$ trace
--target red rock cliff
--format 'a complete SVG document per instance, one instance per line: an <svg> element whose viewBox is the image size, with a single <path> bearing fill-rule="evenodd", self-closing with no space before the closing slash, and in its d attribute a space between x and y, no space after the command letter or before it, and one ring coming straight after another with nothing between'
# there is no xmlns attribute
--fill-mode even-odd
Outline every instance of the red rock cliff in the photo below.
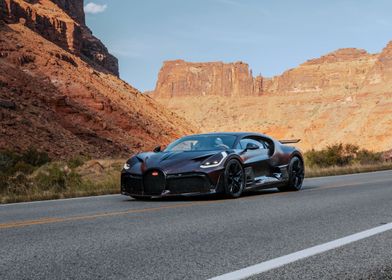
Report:
<svg viewBox="0 0 392 280"><path fill-rule="evenodd" d="M248 96L259 95L262 83L261 77L255 82L247 64L240 62L230 63L226 64L221 62L197 63L192 63L181 60L174 61L166 61L160 71L154 94L159 97L194 96L207 96L211 95L232 96Z"/></svg>
<svg viewBox="0 0 392 280"><path fill-rule="evenodd" d="M83 8L83 0L0 0L0 17L8 23L22 22L28 27L59 46L79 56L93 66L100 70L104 70L117 76L119 75L117 59L109 53L107 49L100 40L93 36L91 31L85 24L85 18Z"/></svg>
<svg viewBox="0 0 392 280"><path fill-rule="evenodd" d="M127 157L134 152L151 149L159 144L164 145L181 136L195 132L190 124L175 114L112 74L108 67L104 64L99 65L83 55L83 48L96 41L99 49L87 49L107 58L108 54L102 51L103 45L87 31L87 27L83 25L84 17L81 13L82 1L0 1L1 18L0 23L0 150L4 149L18 152L34 147L49 154L53 159L62 158L70 158L80 154L95 158L106 157Z"/></svg>
<svg viewBox="0 0 392 280"><path fill-rule="evenodd" d="M182 96L216 95L221 96L258 96L264 94L277 94L333 92L338 91L342 93L350 93L362 91L367 87L376 85L384 87L380 82L387 80L392 80L392 43L385 48L381 54L370 54L363 50L352 48L340 49L318 58L310 60L273 78L265 78L261 76L253 77L246 63L241 62L225 64L221 62L197 63L192 63L179 60L165 62L158 75L158 79L154 93L156 97L163 98Z"/></svg>
<svg viewBox="0 0 392 280"><path fill-rule="evenodd" d="M392 41L387 44L387 45L377 57L374 66L369 73L365 85L365 90L367 91L388 92L392 91Z"/></svg>
<svg viewBox="0 0 392 280"><path fill-rule="evenodd" d="M336 91L349 93L356 92L363 87L369 73L373 67L378 55L368 54L366 51L352 48L346 48L335 51L316 59L310 60L293 69L288 70L281 75L272 78L265 82L263 90L268 93L285 94L295 93L314 92L314 93Z"/></svg>
<svg viewBox="0 0 392 280"><path fill-rule="evenodd" d="M219 90L211 91L216 96L200 97L201 91L212 86L219 88L223 75L211 72L209 63L171 63L169 67L165 64L160 73L156 90L158 95L175 98L158 98L161 103L185 117L199 127L202 132L217 131L259 131L282 139L289 138L302 138L298 146L305 150L314 148L319 149L339 142L356 144L363 148L379 151L389 150L392 146L392 43L389 43L380 54L370 54L363 50L350 48L337 50L319 58L310 60L273 78L256 77L252 79L249 74L246 80L247 85L242 93L249 92L253 83L253 92L262 96L244 96L229 98L234 92L230 88L226 91ZM198 75L189 73L194 65L201 65L203 70L211 76ZM179 82L182 90L175 90Z"/></svg>

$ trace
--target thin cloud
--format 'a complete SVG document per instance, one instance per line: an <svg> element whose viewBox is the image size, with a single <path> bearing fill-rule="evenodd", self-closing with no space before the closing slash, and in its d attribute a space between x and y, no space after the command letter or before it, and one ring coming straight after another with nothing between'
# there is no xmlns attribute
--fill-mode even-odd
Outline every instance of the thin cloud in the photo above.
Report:
<svg viewBox="0 0 392 280"><path fill-rule="evenodd" d="M84 8L85 13L94 14L102 13L103 12L107 9L107 5L106 4L100 5L102 4L98 4L91 2L87 4L86 4Z"/></svg>

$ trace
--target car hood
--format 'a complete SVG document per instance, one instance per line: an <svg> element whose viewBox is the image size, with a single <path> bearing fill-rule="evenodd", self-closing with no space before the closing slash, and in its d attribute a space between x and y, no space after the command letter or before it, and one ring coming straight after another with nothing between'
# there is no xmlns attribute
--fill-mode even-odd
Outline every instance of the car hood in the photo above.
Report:
<svg viewBox="0 0 392 280"><path fill-rule="evenodd" d="M169 174L171 173L184 172L190 172L194 171L200 166L201 162L213 155L214 155L223 151L221 150L215 151L197 151L165 152L161 152L155 153L151 152L138 154L136 156L141 163L140 168L142 173L147 170L156 168L161 170Z"/></svg>

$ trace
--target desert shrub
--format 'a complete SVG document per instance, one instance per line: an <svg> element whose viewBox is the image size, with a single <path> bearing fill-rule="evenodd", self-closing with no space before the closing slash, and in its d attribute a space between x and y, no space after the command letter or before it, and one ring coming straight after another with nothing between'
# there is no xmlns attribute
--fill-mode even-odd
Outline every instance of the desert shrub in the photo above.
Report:
<svg viewBox="0 0 392 280"><path fill-rule="evenodd" d="M340 144L342 143L328 146L320 151L312 150L305 153L305 156L307 164L312 167L315 166L320 167L341 166L345 166L358 163L361 164L370 164L382 162L382 157L381 153L377 153L362 149L355 145L349 144Z"/></svg>
<svg viewBox="0 0 392 280"><path fill-rule="evenodd" d="M82 186L84 182L83 181L81 175L73 171L69 173L66 178L66 182L67 188L71 188L78 189Z"/></svg>
<svg viewBox="0 0 392 280"><path fill-rule="evenodd" d="M54 162L46 165L37 170L32 176L34 184L37 189L45 191L62 192L67 191L71 189L78 189L83 185L83 181L81 175L69 168L68 165L62 162Z"/></svg>
<svg viewBox="0 0 392 280"><path fill-rule="evenodd" d="M0 173L6 176L10 176L17 172L25 172L28 174L32 173L36 167L42 166L44 164L50 161L49 157L46 153L37 151L36 149L30 148L20 155L14 152L6 150L4 151L0 151Z"/></svg>
<svg viewBox="0 0 392 280"><path fill-rule="evenodd" d="M32 173L40 166L46 163L50 160L46 153L40 152L33 148L30 148L21 154L20 154L7 150L0 151L0 193L13 193L18 194L22 193L27 190L31 183L27 176Z"/></svg>
<svg viewBox="0 0 392 280"><path fill-rule="evenodd" d="M20 161L21 156L11 151L5 150L0 152L0 173L4 175L6 175L8 174L10 169L19 161Z"/></svg>
<svg viewBox="0 0 392 280"><path fill-rule="evenodd" d="M23 173L27 175L32 173L37 167L33 166L30 164L23 161L18 161L18 162L9 168L8 169L8 175L11 176L12 176L17 173Z"/></svg>
<svg viewBox="0 0 392 280"><path fill-rule="evenodd" d="M372 164L379 163L384 161L383 155L382 153L372 152L371 152L367 150L360 150L357 154L357 156L356 161L361 164Z"/></svg>
<svg viewBox="0 0 392 280"><path fill-rule="evenodd" d="M66 180L67 174L65 169L55 162L54 164L50 164L43 169L44 170L39 170L35 176L34 177L34 182L40 189L45 190L55 189L60 190L65 190L66 188Z"/></svg>
<svg viewBox="0 0 392 280"><path fill-rule="evenodd" d="M8 176L3 175L0 171L0 194L3 193L7 190L8 184Z"/></svg>
<svg viewBox="0 0 392 280"><path fill-rule="evenodd" d="M67 163L70 168L73 169L77 168L78 167L83 165L88 159L88 157L82 156L76 156L72 158L67 162Z"/></svg>
<svg viewBox="0 0 392 280"><path fill-rule="evenodd" d="M47 153L38 151L34 148L30 148L24 152L21 157L21 158L24 162L36 167L41 166L49 162L51 160L50 159Z"/></svg>
<svg viewBox="0 0 392 280"><path fill-rule="evenodd" d="M22 195L27 194L32 187L32 182L27 178L26 174L25 174L21 172L17 172L12 176L8 177L8 181L7 192L12 194L15 195Z"/></svg>

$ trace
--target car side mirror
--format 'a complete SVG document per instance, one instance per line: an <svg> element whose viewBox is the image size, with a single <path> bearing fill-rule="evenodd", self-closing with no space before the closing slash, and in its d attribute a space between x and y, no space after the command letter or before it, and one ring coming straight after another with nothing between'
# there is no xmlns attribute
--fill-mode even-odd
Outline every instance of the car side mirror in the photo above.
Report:
<svg viewBox="0 0 392 280"><path fill-rule="evenodd" d="M255 150L259 149L259 146L253 143L247 143L245 151L246 150Z"/></svg>
<svg viewBox="0 0 392 280"><path fill-rule="evenodd" d="M161 146L158 146L154 148L153 151L154 152L156 153L161 152Z"/></svg>

